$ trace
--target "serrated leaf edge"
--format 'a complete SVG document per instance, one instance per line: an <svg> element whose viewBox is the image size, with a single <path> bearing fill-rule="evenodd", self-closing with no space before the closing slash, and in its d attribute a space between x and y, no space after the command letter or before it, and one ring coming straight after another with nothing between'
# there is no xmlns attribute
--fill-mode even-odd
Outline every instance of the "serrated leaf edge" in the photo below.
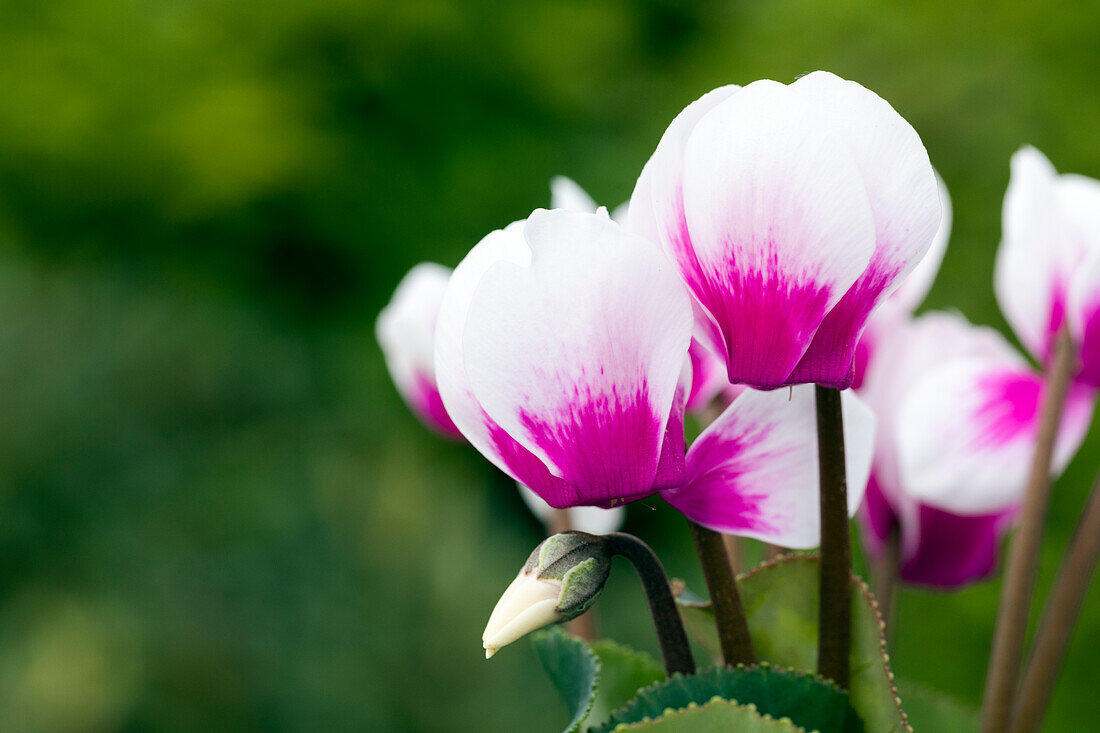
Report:
<svg viewBox="0 0 1100 733"><path fill-rule="evenodd" d="M786 733L819 733L815 730L811 732L797 726L788 718L776 718L758 711L755 704L743 705L734 700L727 700L716 695L703 705L692 702L684 708L674 710L668 708L660 718L648 718L632 723L622 723L612 729L612 733L624 733L628 731L641 730L643 726L675 717L681 717L698 708L713 706L724 706L740 708L756 714L767 725L773 725L777 731L782 731Z"/></svg>
<svg viewBox="0 0 1100 733"><path fill-rule="evenodd" d="M886 648L885 623L877 601L866 582L859 576L853 573L851 577L853 583L871 607L873 617L877 624L879 640L879 651L883 664L883 669L890 687L891 695L898 711L901 722L907 733L915 733L903 708L896 685L895 676L890 666L890 658ZM787 553L767 560L749 571L738 576L738 580L751 577L772 567L793 562L804 562L808 560L820 561L820 553Z"/></svg>
<svg viewBox="0 0 1100 733"><path fill-rule="evenodd" d="M835 691L850 699L849 693L838 686L833 680L824 678L813 672L782 667L765 661L750 665L740 664L733 666L716 665L700 670L694 675L684 675L678 672L663 680L639 689L632 700L611 713L609 720L605 724L593 730L611 732L630 729L622 726L635 724L619 723L615 728L607 728L617 714L632 707L636 707L641 696L660 687L669 685L672 681L724 669L750 670L755 669L766 669L797 678L810 679ZM709 702L721 701L735 702L715 695ZM755 710L755 704L749 703L741 707L750 707ZM688 704L688 708L700 706L694 702ZM652 721L648 717L639 722ZM675 710L666 709L666 715ZM804 729L794 726L795 730L804 730ZM768 715L757 713L770 719ZM786 717L778 720L788 720ZM913 733L911 727L908 733Z"/></svg>

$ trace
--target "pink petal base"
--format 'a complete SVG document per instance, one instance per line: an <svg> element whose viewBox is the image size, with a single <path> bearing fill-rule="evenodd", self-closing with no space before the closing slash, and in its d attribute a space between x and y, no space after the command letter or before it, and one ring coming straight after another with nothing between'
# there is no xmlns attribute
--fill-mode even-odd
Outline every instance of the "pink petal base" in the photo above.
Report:
<svg viewBox="0 0 1100 733"><path fill-rule="evenodd" d="M925 505L918 505L919 537L916 548L903 559L899 574L900 579L908 583L943 589L952 589L988 578L997 569L1000 541L1009 528L1017 512L1016 508L988 515L963 516L950 513ZM881 557L886 541L893 531L904 531L894 511L872 477L859 515L865 549L872 558ZM901 547L907 546L906 538L902 536Z"/></svg>
<svg viewBox="0 0 1100 733"><path fill-rule="evenodd" d="M917 549L902 565L900 578L907 582L946 589L954 588L990 577L997 568L1000 540L1008 529L1016 514L1016 509L991 515L973 516L961 516L948 513L922 504L919 508L920 539Z"/></svg>
<svg viewBox="0 0 1100 733"><path fill-rule="evenodd" d="M892 284L898 273L897 269L888 267L873 260L864 275L847 291L841 299L826 315L802 358L791 374L790 383L813 383L844 390L851 387L856 376L856 363L857 345L867 320L875 307L883 290Z"/></svg>
<svg viewBox="0 0 1100 733"><path fill-rule="evenodd" d="M812 283L790 283L759 272L740 273L732 262L723 271L725 282L716 286L708 282L697 295L719 325L725 343L729 381L767 390L800 382L789 377L820 323L829 300L828 288Z"/></svg>
<svg viewBox="0 0 1100 733"><path fill-rule="evenodd" d="M445 438L457 441L463 441L464 437L455 425L444 406L438 390L435 385L434 381L421 374L416 374L413 393L410 397L410 407L427 426Z"/></svg>
<svg viewBox="0 0 1100 733"><path fill-rule="evenodd" d="M624 400L615 396L578 397L575 408L566 414L551 415L522 412L520 416L526 430L535 437L539 447L563 474L562 478L552 475L539 458L515 441L501 428L487 419L487 426L495 448L514 477L530 488L552 507L594 506L612 508L647 496L660 489L680 485L684 474L683 389L677 395L661 443L659 456L646 453L644 446L654 444L660 421L641 391Z"/></svg>

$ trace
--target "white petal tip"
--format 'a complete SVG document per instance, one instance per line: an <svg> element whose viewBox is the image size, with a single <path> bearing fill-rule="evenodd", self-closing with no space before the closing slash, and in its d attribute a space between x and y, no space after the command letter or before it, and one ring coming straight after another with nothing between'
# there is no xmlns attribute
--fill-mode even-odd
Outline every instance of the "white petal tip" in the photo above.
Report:
<svg viewBox="0 0 1100 733"><path fill-rule="evenodd" d="M485 657L488 661L499 649L494 647L485 647Z"/></svg>

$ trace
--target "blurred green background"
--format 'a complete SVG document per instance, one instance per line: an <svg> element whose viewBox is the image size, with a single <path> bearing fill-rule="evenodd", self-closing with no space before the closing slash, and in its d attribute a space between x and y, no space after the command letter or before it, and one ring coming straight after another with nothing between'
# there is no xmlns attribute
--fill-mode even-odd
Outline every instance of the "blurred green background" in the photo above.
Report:
<svg viewBox="0 0 1100 733"><path fill-rule="evenodd" d="M512 2L289 0L0 0L0 731L555 731L566 717L525 642L485 663L479 640L488 612L542 533L511 486L470 449L435 440L407 412L389 381L373 336L373 320L403 273L422 259L453 265L484 234L547 203L550 176L569 174L609 206L624 200L664 127L685 104L716 85L829 69L878 91L918 128L955 199L955 235L928 306L958 308L973 320L1005 328L992 296L991 274L1010 153L1026 141L1039 146L1061 170L1100 176L1100 8L1093 4L942 2L888 3L614 1ZM901 600L895 672L976 705L981 690L999 584L987 583L950 596L907 590ZM1052 709L1047 730L1082 731L1096 723L1094 659L1100 647L1100 591L1092 590ZM1045 595L1100 457L1100 431L1094 430L1054 494L1040 586ZM627 528L653 543L672 573L702 588L684 522L655 499L631 506ZM655 650L638 583L620 567L599 607L604 631L628 643Z"/></svg>

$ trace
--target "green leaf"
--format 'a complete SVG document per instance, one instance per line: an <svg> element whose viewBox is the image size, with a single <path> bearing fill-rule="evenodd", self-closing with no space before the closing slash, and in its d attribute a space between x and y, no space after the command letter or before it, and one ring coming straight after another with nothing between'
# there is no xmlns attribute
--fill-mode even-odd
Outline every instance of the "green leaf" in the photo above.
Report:
<svg viewBox="0 0 1100 733"><path fill-rule="evenodd" d="M759 660L794 669L811 670L816 669L818 623L818 576L819 560L817 556L801 554L785 556L765 563L738 579L738 586L747 617L755 651ZM862 719L868 733L901 733L911 731L894 687L883 635L883 624L873 597L865 583L853 577L851 670L850 689L851 703ZM681 605L686 628L695 640L713 654L719 649L712 613L708 605L695 602Z"/></svg>
<svg viewBox="0 0 1100 733"><path fill-rule="evenodd" d="M834 685L810 674L773 668L769 666L716 667L692 676L679 675L641 691L635 699L613 714L605 725L593 729L594 733L611 733L617 726L661 717L666 711L684 709L693 704L700 705L717 698L753 705L761 713L777 718L789 718L797 725L827 733L861 733L863 728L858 716L848 703L848 696Z"/></svg>
<svg viewBox="0 0 1100 733"><path fill-rule="evenodd" d="M615 710L634 698L639 689L665 679L663 668L647 653L634 650L610 640L602 640L590 644L564 632L559 626L533 635L536 652L543 666L566 704L571 719L565 733L571 733L604 721Z"/></svg>
<svg viewBox="0 0 1100 733"><path fill-rule="evenodd" d="M558 626L533 635L533 642L540 661L565 703L571 718L564 733L575 733L589 713L595 700L600 663L595 653L582 641L565 633Z"/></svg>
<svg viewBox="0 0 1100 733"><path fill-rule="evenodd" d="M616 729L616 733L631 731L650 733L806 733L805 729L797 726L787 719L777 719L759 713L753 705L743 706L728 700L716 699L703 706L690 705L686 709L667 711L658 719L627 725Z"/></svg>
<svg viewBox="0 0 1100 733"><path fill-rule="evenodd" d="M978 733L980 723L978 711L946 694L913 682L898 681L897 687L905 701L905 708L911 725L918 731L951 731L955 733Z"/></svg>
<svg viewBox="0 0 1100 733"><path fill-rule="evenodd" d="M621 707L636 696L639 690L667 678L663 668L649 653L640 652L610 640L602 640L591 643L590 648L597 655L600 665L596 697L589 714L584 722L589 727L603 723L613 711Z"/></svg>

